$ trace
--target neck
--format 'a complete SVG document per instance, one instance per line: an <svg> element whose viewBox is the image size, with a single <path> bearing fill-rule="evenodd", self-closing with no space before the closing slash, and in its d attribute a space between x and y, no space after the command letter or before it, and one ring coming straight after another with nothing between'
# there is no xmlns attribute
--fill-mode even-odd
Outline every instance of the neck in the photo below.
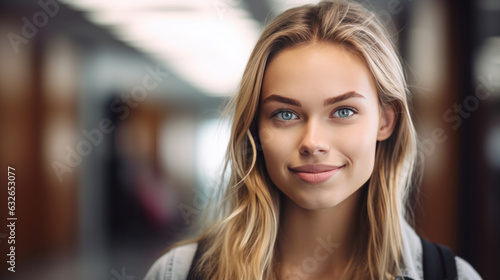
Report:
<svg viewBox="0 0 500 280"><path fill-rule="evenodd" d="M357 223L360 213L360 195L362 187L334 208L316 210L304 209L296 204L283 194L282 215L280 225L279 245L282 265L281 272L289 274L291 269L294 274L318 275L340 276L351 258L357 234Z"/></svg>

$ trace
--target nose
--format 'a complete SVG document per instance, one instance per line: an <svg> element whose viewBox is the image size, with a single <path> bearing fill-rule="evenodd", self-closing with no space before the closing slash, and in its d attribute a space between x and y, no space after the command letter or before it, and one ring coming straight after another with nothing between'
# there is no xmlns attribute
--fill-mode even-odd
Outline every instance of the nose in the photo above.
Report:
<svg viewBox="0 0 500 280"><path fill-rule="evenodd" d="M319 155L328 153L330 150L330 145L327 138L327 128L321 124L320 120L309 120L306 127L299 149L300 154L307 155Z"/></svg>

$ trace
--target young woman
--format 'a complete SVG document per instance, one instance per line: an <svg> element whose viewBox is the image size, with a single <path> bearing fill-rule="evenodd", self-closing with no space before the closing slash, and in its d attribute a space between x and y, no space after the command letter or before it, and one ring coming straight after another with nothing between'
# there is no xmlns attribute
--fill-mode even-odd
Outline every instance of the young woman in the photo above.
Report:
<svg viewBox="0 0 500 280"><path fill-rule="evenodd" d="M230 106L234 111L230 142L227 150L226 167L230 166L229 182L214 219L198 238L180 243L155 262L145 279L396 279L424 279L422 243L419 237L406 221L408 217L407 201L415 168L417 152L417 139L408 108L408 92L401 64L387 33L373 15L357 4L337 1L323 1L315 5L307 5L287 10L276 18L267 26L252 52L236 96ZM459 279L481 279L476 271L462 258L452 258Z"/></svg>

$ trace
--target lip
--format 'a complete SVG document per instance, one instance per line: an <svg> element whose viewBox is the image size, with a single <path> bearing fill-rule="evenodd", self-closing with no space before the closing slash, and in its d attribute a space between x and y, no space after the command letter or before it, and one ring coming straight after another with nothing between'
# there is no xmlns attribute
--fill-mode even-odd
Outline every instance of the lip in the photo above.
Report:
<svg viewBox="0 0 500 280"><path fill-rule="evenodd" d="M315 184L324 182L337 173L346 165L339 166L325 165L319 164L317 165L306 165L290 168L288 169L302 180L306 182Z"/></svg>

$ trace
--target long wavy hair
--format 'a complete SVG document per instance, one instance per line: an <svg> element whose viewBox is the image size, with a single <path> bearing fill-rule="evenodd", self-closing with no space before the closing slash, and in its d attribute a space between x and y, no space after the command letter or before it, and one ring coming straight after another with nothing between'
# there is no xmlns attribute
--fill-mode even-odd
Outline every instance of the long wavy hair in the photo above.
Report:
<svg viewBox="0 0 500 280"><path fill-rule="evenodd" d="M342 46L364 60L376 82L380 106L392 106L396 114L396 123L393 133L388 139L377 143L375 164L372 175L363 187L359 233L357 245L348 267L355 279L390 279L397 275L403 264L401 221L408 216L407 203L416 164L417 150L417 137L410 115L408 104L409 92L400 60L386 30L375 15L358 4L341 1L322 1L316 4L310 4L289 9L279 15L266 26L250 56L236 94L229 102L227 111L232 117L230 140L226 153L226 159L222 174L223 180L218 192L209 199L216 202L216 206L207 208L212 215L199 237L178 243L173 247L193 242L203 245L203 250L198 262L194 264L194 271L203 279L277 279L278 243L280 216L280 192L270 179L266 169L256 130L258 107L264 73L267 65L278 53L289 47L324 42L328 42Z"/></svg>

